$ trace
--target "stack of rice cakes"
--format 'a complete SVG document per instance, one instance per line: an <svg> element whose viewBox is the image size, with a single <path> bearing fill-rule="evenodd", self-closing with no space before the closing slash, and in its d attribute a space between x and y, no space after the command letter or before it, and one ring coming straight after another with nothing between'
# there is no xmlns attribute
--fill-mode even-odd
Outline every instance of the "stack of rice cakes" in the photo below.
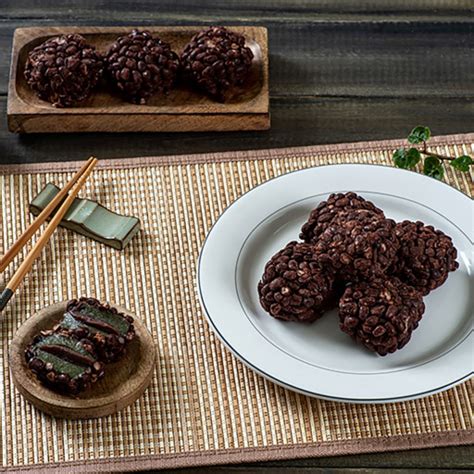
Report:
<svg viewBox="0 0 474 474"><path fill-rule="evenodd" d="M28 366L36 375L40 381L53 390L70 395L77 395L81 392L88 389L105 375L105 364L118 361L124 355L127 344L135 338L135 330L133 324L133 318L118 311L109 305L105 305L93 298L83 298L69 301L63 319L53 328L42 332L36 336L25 351L25 356Z"/></svg>
<svg viewBox="0 0 474 474"><path fill-rule="evenodd" d="M304 243L292 242L270 259L266 266L258 288L261 305L274 318L300 322L311 322L321 317L324 311L335 306L339 307L340 329L366 348L383 356L404 347L410 339L413 331L417 328L425 309L423 297L444 283L450 272L458 269L457 252L449 236L421 222L404 221L398 224L386 218L383 211L354 192L332 194L312 211L307 222L302 227L300 237Z"/></svg>

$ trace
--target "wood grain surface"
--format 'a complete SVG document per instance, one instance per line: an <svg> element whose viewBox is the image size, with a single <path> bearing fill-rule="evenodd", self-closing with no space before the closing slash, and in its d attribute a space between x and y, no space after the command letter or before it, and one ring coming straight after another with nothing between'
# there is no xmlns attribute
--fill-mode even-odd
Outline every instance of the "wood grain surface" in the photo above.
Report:
<svg viewBox="0 0 474 474"><path fill-rule="evenodd" d="M468 0L437 0L435 7L430 0L388 0L382 4L374 0L332 2L328 0L297 2L289 0L270 0L263 2L230 0L206 1L146 1L128 2L86 1L61 4L48 0L40 2L8 0L0 14L0 47L3 57L9 57L14 28L39 25L50 26L74 23L80 25L170 25L253 24L267 27L269 32L271 130L262 132L158 134L101 134L41 136L16 136L7 131L5 116L9 61L0 62L0 112L3 118L0 129L0 162L81 159L93 150L100 157L120 157L138 155L156 155L304 145L402 137L416 124L428 124L435 135L472 131L474 112L474 62L470 59L474 38L473 3Z"/></svg>
<svg viewBox="0 0 474 474"><path fill-rule="evenodd" d="M310 0L299 2L291 0L160 0L117 1L95 0L65 2L22 0L3 0L0 12L0 92L0 163L9 163L74 160L81 159L93 152L100 157L120 157L138 155L155 155L278 147L404 137L414 125L427 124L435 134L470 132L474 131L474 63L471 58L474 41L473 0ZM267 26L269 33L271 130L263 132L156 134L75 134L18 136L7 131L6 110L9 58L14 28L18 27L67 25L72 23L83 25L136 25L249 24ZM215 473L232 472L264 473L271 472L338 473L395 472L471 472L474 468L474 450L470 447L454 447L396 453L386 453L235 466L204 468L194 471Z"/></svg>

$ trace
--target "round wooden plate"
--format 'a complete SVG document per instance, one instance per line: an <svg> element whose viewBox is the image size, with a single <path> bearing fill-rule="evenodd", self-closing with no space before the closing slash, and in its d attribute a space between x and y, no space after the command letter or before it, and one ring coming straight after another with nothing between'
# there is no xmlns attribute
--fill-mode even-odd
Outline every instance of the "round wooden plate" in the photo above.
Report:
<svg viewBox="0 0 474 474"><path fill-rule="evenodd" d="M118 411L129 405L139 398L148 386L152 378L156 355L155 345L152 337L145 325L127 310L119 306L114 306L120 311L133 317L136 334L136 338L128 344L124 357L115 363L107 364L104 378L96 383L89 389L75 397L59 394L42 385L27 367L24 355L25 349L35 335L43 330L52 328L62 317L65 312L67 301L46 307L28 319L18 330L10 345L10 369L15 386L26 399L39 409L52 416L71 419L94 418L109 415Z"/></svg>

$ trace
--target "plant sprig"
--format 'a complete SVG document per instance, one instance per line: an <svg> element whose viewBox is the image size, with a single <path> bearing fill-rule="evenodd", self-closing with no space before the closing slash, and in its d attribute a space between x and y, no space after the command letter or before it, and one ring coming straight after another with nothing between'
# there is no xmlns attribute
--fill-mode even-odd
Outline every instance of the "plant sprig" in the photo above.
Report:
<svg viewBox="0 0 474 474"><path fill-rule="evenodd" d="M421 148L414 147L406 148L402 147L395 151L393 155L393 161L397 167L405 169L413 169L423 158L423 173L437 179L442 179L444 174L444 169L442 165L442 161L447 161L454 169L464 172L469 172L470 168L474 163L473 158L467 155L463 155L456 157L447 156L432 152L428 150L427 143L431 136L431 132L429 128L424 126L417 126L412 130L407 139L410 144L417 145L421 145Z"/></svg>

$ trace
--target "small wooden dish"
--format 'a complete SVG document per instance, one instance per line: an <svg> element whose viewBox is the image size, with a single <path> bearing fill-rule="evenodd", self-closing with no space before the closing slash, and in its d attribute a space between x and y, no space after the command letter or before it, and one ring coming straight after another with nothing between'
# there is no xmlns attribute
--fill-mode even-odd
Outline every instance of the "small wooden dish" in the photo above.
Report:
<svg viewBox="0 0 474 474"><path fill-rule="evenodd" d="M270 128L269 104L267 29L263 27L245 26L229 26L228 28L243 34L254 55L253 65L249 78L243 86L232 90L224 103L216 102L190 85L178 80L176 86L167 96L155 95L144 105L135 105L124 101L116 94L103 86L97 89L90 98L74 107L56 108L37 97L27 84L23 75L24 67L28 53L48 38L62 34L78 33L82 35L101 52L105 52L110 44L119 36L130 32L135 27L37 27L16 29L14 34L9 84L7 113L10 131L22 133L61 132L162 132L195 131L262 130ZM137 29L148 30L170 44L173 50L179 54L191 37L204 27L153 27L145 26Z"/></svg>
<svg viewBox="0 0 474 474"><path fill-rule="evenodd" d="M35 335L43 330L52 328L62 317L65 311L67 302L61 302L45 308L29 318L19 329L11 342L9 355L10 367L13 381L16 387L25 398L40 410L55 417L73 419L95 418L112 414L131 404L140 397L150 383L153 373L156 356L155 344L151 335L144 324L129 312L123 308L115 306L118 310L134 317L134 325L137 337L127 346L126 355L118 362L106 365L106 372L104 378L95 384L88 390L75 397L59 394L42 385L26 365L24 354L25 349Z"/></svg>

